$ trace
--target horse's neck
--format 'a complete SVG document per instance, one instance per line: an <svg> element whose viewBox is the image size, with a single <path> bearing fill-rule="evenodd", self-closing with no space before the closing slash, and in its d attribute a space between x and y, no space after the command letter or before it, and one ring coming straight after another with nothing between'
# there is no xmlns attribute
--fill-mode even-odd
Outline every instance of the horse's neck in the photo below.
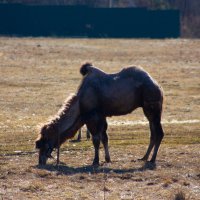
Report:
<svg viewBox="0 0 200 200"><path fill-rule="evenodd" d="M79 119L77 119L75 123L68 129L60 133L60 144L64 143L67 139L73 138L78 131L83 125L83 123L80 117Z"/></svg>
<svg viewBox="0 0 200 200"><path fill-rule="evenodd" d="M79 117L80 114L79 101L76 97L76 100L74 97L74 100L69 105L67 104L63 106L65 107L61 109L59 115L58 113L58 117L56 121L58 129L59 134L60 134L66 131L72 127Z"/></svg>

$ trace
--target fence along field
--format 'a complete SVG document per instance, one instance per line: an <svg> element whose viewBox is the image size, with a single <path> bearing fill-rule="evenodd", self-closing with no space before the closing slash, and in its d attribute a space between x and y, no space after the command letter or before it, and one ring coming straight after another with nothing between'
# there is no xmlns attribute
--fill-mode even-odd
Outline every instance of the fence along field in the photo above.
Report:
<svg viewBox="0 0 200 200"><path fill-rule="evenodd" d="M149 10L145 8L95 8L83 6L41 6L37 5L33 6L20 4L0 4L0 35L13 36L41 36L82 37L97 38L101 37L116 38L176 38L180 36L180 12L177 10Z"/></svg>
<svg viewBox="0 0 200 200"><path fill-rule="evenodd" d="M0 105L1 109L0 116L0 197L4 199L110 199L174 199L177 194L185 196L185 198L198 199L200 194L199 185L200 174L199 167L200 157L199 153L200 143L200 124L199 120L200 94L199 40L150 40L78 39L28 38L16 38L0 37L0 71L1 75L0 82ZM47 121L49 117L55 115L65 99L70 93L75 92L81 80L79 68L84 61L90 61L105 71L110 73L119 71L122 67L134 64L143 67L157 80L164 90L164 102L163 123L165 135L158 154L156 169L152 170L142 162L135 161L144 154L149 141L149 130L147 122L140 109L126 116L114 117L109 119L110 152L112 160L111 164L100 163L100 167L96 170L90 166L93 156L92 142L86 140L85 135L81 143L72 143L68 142L61 148L60 165L58 169L53 159L44 169L37 166L38 154L34 147L35 139L38 133L38 126ZM102 148L100 154L100 160L104 161Z"/></svg>

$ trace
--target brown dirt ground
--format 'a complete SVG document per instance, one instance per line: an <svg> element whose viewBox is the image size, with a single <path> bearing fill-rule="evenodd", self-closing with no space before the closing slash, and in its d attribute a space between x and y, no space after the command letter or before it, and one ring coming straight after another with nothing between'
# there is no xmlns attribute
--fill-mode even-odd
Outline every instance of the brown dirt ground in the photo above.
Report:
<svg viewBox="0 0 200 200"><path fill-rule="evenodd" d="M148 40L78 39L32 38L8 38L0 37L0 44L0 165L0 199L92 199L108 199L112 200L123 199L161 199L174 199L176 194L184 194L186 199L200 199L200 119L199 115L200 105L200 40ZM66 142L61 149L61 163L58 167L52 159L45 168L38 167L37 162L38 157L37 152L34 148L34 144L38 131L38 125L46 121L48 117L55 114L64 100L71 92L75 92L81 79L79 68L84 61L90 61L107 72L116 72L124 66L133 64L142 66L161 84L165 92L165 97L163 117L165 136L158 155L156 166L137 161L144 154L148 144L148 125L144 123L126 124L127 121L144 122L146 121L140 108L131 114L109 119L110 124L108 132L110 137L110 148L112 163L108 164L104 163L102 148L101 150L101 165L98 169L90 166L93 156L92 142L86 140L84 135L83 141L79 143Z"/></svg>

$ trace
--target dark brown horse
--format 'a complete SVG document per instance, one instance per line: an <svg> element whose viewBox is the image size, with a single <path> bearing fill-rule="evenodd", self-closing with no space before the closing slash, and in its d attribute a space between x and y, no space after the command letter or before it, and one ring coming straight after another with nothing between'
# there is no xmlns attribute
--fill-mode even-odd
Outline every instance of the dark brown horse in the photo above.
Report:
<svg viewBox="0 0 200 200"><path fill-rule="evenodd" d="M110 158L108 146L107 125L106 117L113 116L124 115L129 113L139 107L142 107L145 115L149 122L151 134L149 146L146 153L142 159L143 160L147 161L152 150L154 148L153 154L150 162L155 163L156 158L159 147L164 135L161 123L161 118L163 99L163 94L162 90L149 74L142 69L137 67L128 67L123 69L119 73L113 74L107 74L99 69L94 67L89 62L81 66L80 72L83 76L83 79L76 94L75 94L68 99L55 118L42 127L40 133L38 140L36 142L36 146L39 150L39 164L46 164L47 159L51 156L53 149L58 147L68 139L73 137L80 128L85 124L92 135L92 139L95 150L95 154L93 162L94 166L99 164L99 152L100 140L103 144L105 152L105 158L106 162L110 162Z"/></svg>

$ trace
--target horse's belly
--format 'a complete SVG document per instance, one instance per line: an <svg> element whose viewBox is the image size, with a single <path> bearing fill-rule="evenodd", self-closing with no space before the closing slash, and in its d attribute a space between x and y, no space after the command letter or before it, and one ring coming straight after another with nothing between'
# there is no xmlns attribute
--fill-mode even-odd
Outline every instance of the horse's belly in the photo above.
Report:
<svg viewBox="0 0 200 200"><path fill-rule="evenodd" d="M126 94L126 96L113 95L115 96L105 98L102 105L104 113L109 116L116 115L123 115L127 114L131 112L135 109L140 106L139 100L137 95L136 97L135 94L133 92L132 93Z"/></svg>

